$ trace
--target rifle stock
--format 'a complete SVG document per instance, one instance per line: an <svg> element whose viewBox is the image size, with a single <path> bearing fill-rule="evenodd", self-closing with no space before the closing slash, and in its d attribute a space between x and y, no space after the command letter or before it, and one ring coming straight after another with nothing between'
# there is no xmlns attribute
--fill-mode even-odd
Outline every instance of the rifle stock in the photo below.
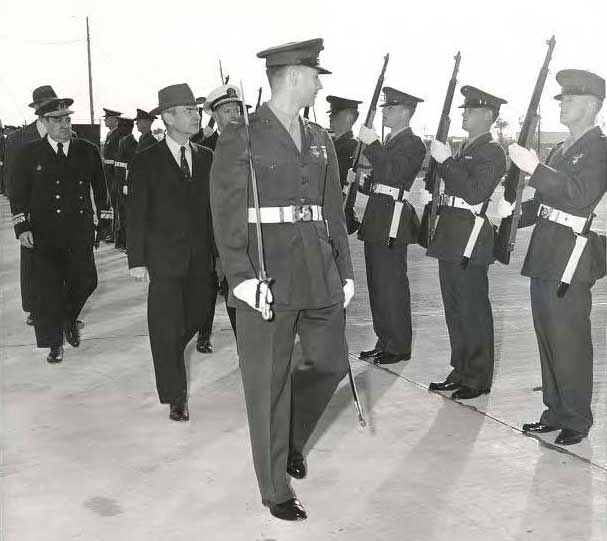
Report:
<svg viewBox="0 0 607 541"><path fill-rule="evenodd" d="M424 180L426 190L432 194L432 200L425 206L420 226L420 230L418 236L418 244L427 249L434 235L438 210L440 195L440 180L438 177L438 163L431 156ZM459 51L454 58L454 65L451 77L448 86L436 134L436 140L445 143L447 140L450 127L450 113L454 96L461 59L461 55Z"/></svg>
<svg viewBox="0 0 607 541"><path fill-rule="evenodd" d="M504 264L509 264L511 254L515 246L517 232L521 214L522 197L524 188L524 180L525 176L516 165L512 163L503 182L504 188L504 198L509 202L515 204L512 215L501 220L494 248L494 254L497 260ZM531 136L537 124L537 113L556 41L554 35L547 41L548 49L543 64L540 70L519 136L517 143L523 147L527 147Z"/></svg>
<svg viewBox="0 0 607 541"><path fill-rule="evenodd" d="M348 234L352 234L357 231L360 226L360 222L356 218L352 210L355 204L361 177L363 173L359 167L359 163L361 159L363 144L358 140L353 159L352 166L348 173L347 179L348 187L345 199L343 205L347 220L347 226ZM367 128L372 128L377 109L377 105L380 96L389 59L389 52L384 56L384 63L376 84L364 124Z"/></svg>

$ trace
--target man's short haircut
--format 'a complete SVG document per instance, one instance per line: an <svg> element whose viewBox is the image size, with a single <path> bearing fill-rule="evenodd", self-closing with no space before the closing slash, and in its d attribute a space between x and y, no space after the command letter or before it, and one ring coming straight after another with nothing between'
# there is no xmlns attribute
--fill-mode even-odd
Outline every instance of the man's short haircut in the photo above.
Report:
<svg viewBox="0 0 607 541"><path fill-rule="evenodd" d="M290 66L286 65L287 66L271 66L266 68L266 73L269 84L272 89L276 81L284 76L288 70Z"/></svg>

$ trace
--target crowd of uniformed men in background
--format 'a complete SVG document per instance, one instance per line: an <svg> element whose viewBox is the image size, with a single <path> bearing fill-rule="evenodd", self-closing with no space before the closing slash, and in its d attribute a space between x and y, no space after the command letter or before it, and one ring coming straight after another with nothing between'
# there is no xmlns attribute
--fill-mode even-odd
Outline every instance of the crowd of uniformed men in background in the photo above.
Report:
<svg viewBox="0 0 607 541"><path fill-rule="evenodd" d="M98 283L93 251L101 239L127 252L130 276L149 281L147 315L158 394L173 421L189 420L184 348L196 334L198 352L212 353L210 338L218 291L223 295L237 343L249 420L253 459L263 502L276 517L288 520L306 519L306 511L294 495L287 476L305 478L304 446L348 366L344 311L355 291L346 227L343 195L356 146L361 142L370 172L359 189L369 197L357 238L364 242L367 281L376 343L359 357L384 365L409 360L413 354L407 247L418 240L419 219L408 194L428 151L409 123L423 99L390 87L383 87L382 125L390 130L383 140L372 127L362 126L356 139L353 132L361 100L328 95L331 134L299 113L312 105L321 86L319 75L331 73L320 65L321 38L269 48L256 55L264 60L272 96L250 114L237 86L224 84L198 99L186 83L160 89L157 106L127 119L120 111L104 108L108 132L101 157L96 146L74 134L70 122L72 99L57 96L50 85L35 88L31 105L37 119L0 140L2 189L10 198L14 227L21 244L21 289L23 308L34 327L38 346L49 348L48 362L62 361L64 339L74 347L80 345L80 310ZM541 164L534 152L514 144L507 149L512 161L527 175L535 197L523 204L521 226L535 225L521 274L530 278L532 311L540 358L545 409L540 420L522 426L528 434L560 430L556 442L566 446L583 440L591 426L593 351L590 328L591 286L605 274L605 239L584 227L607 188L607 141L595 120L605 97L605 79L584 70L563 70L558 73L560 118L571 134ZM491 129L505 100L473 86L462 86L462 127L469 135L457 151L434 139L429 150L444 184L437 228L426 255L436 258L451 349L451 371L443 381L429 383L430 391L452 392L455 399L471 399L491 391L494 365L494 331L487 270L494 261L494 228L483 212L507 169L506 151L492 138ZM556 290L575 250L579 251L571 285L563 297ZM300 336L305 371L290 367L295 335ZM166 132L160 142L152 133L152 124L160 115ZM501 199L497 210L503 219L513 212L513 204ZM201 128L200 106L214 120ZM422 202L429 202L432 194L422 191ZM470 238L480 217L481 230ZM580 251L578 238L589 240ZM467 249L468 265L461 263Z"/></svg>

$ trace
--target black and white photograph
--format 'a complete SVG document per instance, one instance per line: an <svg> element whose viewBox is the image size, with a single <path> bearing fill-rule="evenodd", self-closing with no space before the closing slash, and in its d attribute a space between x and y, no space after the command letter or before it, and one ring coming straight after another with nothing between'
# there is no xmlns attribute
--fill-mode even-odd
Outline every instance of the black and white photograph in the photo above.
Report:
<svg viewBox="0 0 607 541"><path fill-rule="evenodd" d="M0 541L605 541L607 537L607 137L605 30L607 5L600 1L405 2L237 0L222 4L209 1L37 0L0 6Z"/></svg>

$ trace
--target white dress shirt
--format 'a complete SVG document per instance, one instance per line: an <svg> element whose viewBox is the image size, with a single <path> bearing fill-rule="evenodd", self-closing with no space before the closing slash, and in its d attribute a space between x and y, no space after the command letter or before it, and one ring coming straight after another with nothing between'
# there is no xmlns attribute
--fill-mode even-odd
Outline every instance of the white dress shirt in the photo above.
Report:
<svg viewBox="0 0 607 541"><path fill-rule="evenodd" d="M165 138L166 143L178 166L181 167L181 147L184 146L185 148L185 152L186 160L189 166L190 174L192 174L192 150L189 141L184 145L180 144L175 141L167 134Z"/></svg>
<svg viewBox="0 0 607 541"><path fill-rule="evenodd" d="M58 153L58 142L54 141L50 136L46 138L50 145L53 149L55 153ZM68 156L69 147L70 143L70 139L66 142L62 143L63 147L63 151L66 157Z"/></svg>

